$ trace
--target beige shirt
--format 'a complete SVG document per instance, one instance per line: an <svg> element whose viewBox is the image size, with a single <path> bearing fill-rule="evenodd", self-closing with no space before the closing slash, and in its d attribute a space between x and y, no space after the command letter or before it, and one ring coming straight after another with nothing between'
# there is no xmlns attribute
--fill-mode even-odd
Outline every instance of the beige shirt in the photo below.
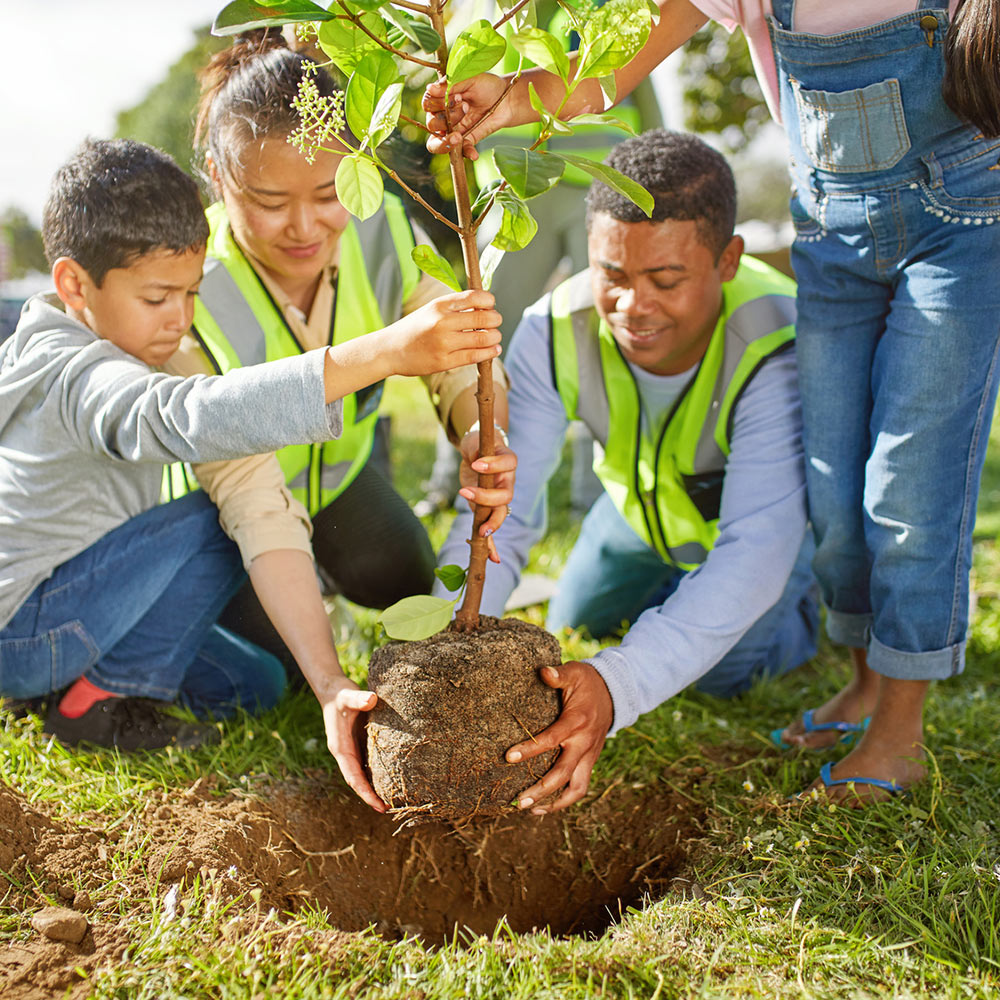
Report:
<svg viewBox="0 0 1000 1000"><path fill-rule="evenodd" d="M261 553L278 549L297 549L313 555L310 542L312 527L307 511L291 494L275 454L271 453L239 459L194 465L193 470L202 487L219 509L221 526L238 545L246 568ZM281 310L294 335L306 350L329 345L336 278L336 258L324 269L308 318L303 314L265 271L260 262L247 253L248 260ZM478 381L476 365L423 377L442 423L447 428L452 406L459 395ZM163 370L176 374L213 374L215 370L196 340L189 332ZM404 316L451 289L425 274L401 309ZM507 375L498 359L494 364L494 378L498 387L508 388ZM417 243L430 243L429 239L414 226Z"/></svg>

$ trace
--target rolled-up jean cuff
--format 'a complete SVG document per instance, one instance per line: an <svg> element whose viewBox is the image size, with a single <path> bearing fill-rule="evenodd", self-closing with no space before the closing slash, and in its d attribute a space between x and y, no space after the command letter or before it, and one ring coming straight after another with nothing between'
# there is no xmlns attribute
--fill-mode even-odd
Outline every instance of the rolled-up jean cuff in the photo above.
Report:
<svg viewBox="0 0 1000 1000"><path fill-rule="evenodd" d="M872 621L872 615L868 613L859 614L840 612L827 608L826 629L828 637L833 643L858 648L865 648L868 643L868 636Z"/></svg>
<svg viewBox="0 0 1000 1000"><path fill-rule="evenodd" d="M944 649L924 652L908 652L896 650L881 643L873 635L869 641L867 659L870 668L881 675L896 679L921 681L945 679L962 673L965 663L965 640Z"/></svg>

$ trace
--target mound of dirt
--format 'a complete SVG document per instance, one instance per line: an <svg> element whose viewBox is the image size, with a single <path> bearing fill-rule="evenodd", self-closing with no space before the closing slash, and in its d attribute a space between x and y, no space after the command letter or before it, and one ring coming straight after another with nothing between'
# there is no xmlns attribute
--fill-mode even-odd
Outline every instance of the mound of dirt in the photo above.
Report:
<svg viewBox="0 0 1000 1000"><path fill-rule="evenodd" d="M115 966L150 913L150 893L164 897L175 885L183 890L196 876L213 882L233 921L249 931L274 911L293 915L305 907L325 909L334 930L323 932L322 947L337 950L344 935L373 927L385 937L418 936L430 945L450 941L456 930L490 935L502 919L515 933L548 927L554 934L599 934L624 908L662 895L686 870L705 817L695 799L662 783L640 787L613 786L568 812L542 817L517 814L462 824L430 823L402 831L392 819L374 812L327 774L296 782L260 782L248 792L215 793L211 779L149 797L142 810L127 820L89 814L77 824L52 819L18 792L0 784L0 860L10 879L1 885L3 911L21 918L20 930L0 946L0 996L7 1000L86 996L101 968ZM54 902L83 911L90 927L79 945L50 940L31 928L31 915Z"/></svg>
<svg viewBox="0 0 1000 1000"><path fill-rule="evenodd" d="M411 822L433 819L463 820L473 817L495 816L509 811L513 800L547 771L559 753L555 750L516 765L507 764L503 756L511 746L534 736L555 721L559 711L559 694L543 684L538 673L542 667L561 664L559 641L539 627L516 619L482 616L479 630L469 633L446 631L418 642L392 642L374 652L369 667L368 686L378 694L379 702L368 718L368 761L374 788L396 815Z"/></svg>

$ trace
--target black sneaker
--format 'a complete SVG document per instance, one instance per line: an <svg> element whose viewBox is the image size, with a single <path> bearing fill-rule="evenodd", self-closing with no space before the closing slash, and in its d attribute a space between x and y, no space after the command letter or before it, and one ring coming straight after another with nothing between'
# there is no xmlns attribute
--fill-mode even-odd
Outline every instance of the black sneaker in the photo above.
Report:
<svg viewBox="0 0 1000 1000"><path fill-rule="evenodd" d="M182 720L165 711L171 704L143 698L121 697L101 699L80 717L70 718L60 712L57 704L53 704L46 717L44 731L56 737L61 743L71 746L87 743L102 747L115 748L125 752L160 749L169 746L187 749L218 742L221 736L215 726Z"/></svg>
<svg viewBox="0 0 1000 1000"><path fill-rule="evenodd" d="M30 715L44 715L48 704L48 696L39 696L32 698L14 698L4 697L0 698L0 709L10 714L16 719L22 719Z"/></svg>

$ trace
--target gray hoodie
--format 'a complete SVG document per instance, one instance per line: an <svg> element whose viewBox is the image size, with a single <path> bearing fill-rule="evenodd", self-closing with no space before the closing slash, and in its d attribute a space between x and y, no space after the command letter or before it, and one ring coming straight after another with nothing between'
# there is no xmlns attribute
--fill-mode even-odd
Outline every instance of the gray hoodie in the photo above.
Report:
<svg viewBox="0 0 1000 1000"><path fill-rule="evenodd" d="M174 377L154 370L65 314L55 296L34 296L26 305L15 333L0 346L0 628L7 624L27 597L59 565L88 548L102 536L158 503L163 465L174 461L207 462L273 451L288 444L320 442L339 435L342 427L341 402L325 404L324 350L238 370L223 376Z"/></svg>

